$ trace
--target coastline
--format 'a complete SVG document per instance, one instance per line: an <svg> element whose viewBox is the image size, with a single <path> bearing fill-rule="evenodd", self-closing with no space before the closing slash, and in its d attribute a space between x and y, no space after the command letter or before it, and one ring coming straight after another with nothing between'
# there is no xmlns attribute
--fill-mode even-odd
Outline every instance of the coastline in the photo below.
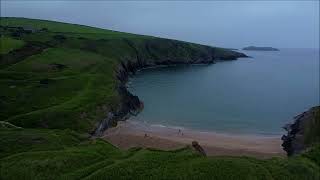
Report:
<svg viewBox="0 0 320 180"><path fill-rule="evenodd" d="M128 91L127 87L127 83L130 75L134 75L136 72L145 68L149 68L162 66L177 65L188 65L195 64L197 65L202 64L204 65L213 64L217 61L225 61L236 60L239 58L244 58L249 57L243 53L228 50L222 54L214 48L209 46L202 46L208 52L202 55L195 55L194 57L190 57L186 58L186 61L180 61L180 59L175 57L169 58L171 57L160 58L158 57L151 61L145 58L137 49L131 41L125 40L126 44L134 50L136 54L136 59L133 61L121 61L115 71L115 76L117 81L115 89L116 89L119 95L120 99L120 103L118 107L106 113L107 115L100 122L96 124L95 129L91 133L91 135L99 137L103 135L108 128L116 126L119 121L124 121L130 118L131 115L136 115L143 110L143 102L140 101L139 97L132 94ZM150 55L150 44L148 44L146 51ZM174 46L179 46L178 44L183 42L177 41L179 43ZM153 53L151 55L154 59Z"/></svg>
<svg viewBox="0 0 320 180"><path fill-rule="evenodd" d="M125 121L120 121L116 127L110 128L105 131L102 137L104 139L121 149L129 149L133 147L152 148L163 150L175 150L186 146L191 145L192 141L197 141L204 150L208 156L249 156L261 158L284 157L285 153L282 149L281 144L282 142L280 137L253 135L225 134L213 132L205 132L182 128L169 127L147 124L136 121L129 120Z"/></svg>

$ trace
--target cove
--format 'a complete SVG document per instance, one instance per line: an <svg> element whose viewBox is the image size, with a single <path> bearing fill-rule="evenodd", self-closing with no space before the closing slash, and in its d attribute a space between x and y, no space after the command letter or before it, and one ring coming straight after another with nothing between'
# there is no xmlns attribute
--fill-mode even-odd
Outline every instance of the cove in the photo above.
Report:
<svg viewBox="0 0 320 180"><path fill-rule="evenodd" d="M144 109L138 116L130 118L131 120L154 125L169 126L206 131L212 131L224 133L233 133L267 135L278 135L283 133L282 127L293 120L293 117L312 106L319 105L319 49L281 49L277 52L253 51L243 51L253 58L243 58L233 61L220 62L210 65L183 65L145 69L138 72L128 81L128 90L139 97L144 103Z"/></svg>

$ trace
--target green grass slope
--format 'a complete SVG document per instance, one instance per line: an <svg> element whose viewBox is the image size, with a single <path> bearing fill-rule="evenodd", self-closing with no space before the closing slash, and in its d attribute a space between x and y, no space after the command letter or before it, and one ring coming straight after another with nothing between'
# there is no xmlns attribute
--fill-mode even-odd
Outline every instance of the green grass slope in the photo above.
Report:
<svg viewBox="0 0 320 180"><path fill-rule="evenodd" d="M15 49L17 49L21 48L24 44L24 42L20 40L15 39L8 37L0 37L0 54L6 54Z"/></svg>
<svg viewBox="0 0 320 180"><path fill-rule="evenodd" d="M30 28L39 29L46 28L53 32L71 33L78 34L76 33L82 34L80 33L87 34L94 34L97 36L101 35L102 37L109 36L113 37L117 36L122 37L130 36L131 34L102 29L100 28L91 27L83 25L72 24L68 23L58 22L45 20L35 19L21 18L9 17L11 18L2 17L1 20L1 25L4 26L17 26Z"/></svg>
<svg viewBox="0 0 320 180"><path fill-rule="evenodd" d="M118 84L117 75L120 66L126 63L129 68L135 64L154 65L176 63L203 63L208 59L232 59L241 55L225 49L178 41L118 32L85 26L50 21L20 18L1 18L0 25L1 40L5 45L1 46L0 65L0 179L298 179L319 179L319 155L320 149L317 145L302 155L289 158L275 158L267 160L261 160L245 157L203 157L190 148L186 148L174 151L162 151L137 148L123 151L100 139L91 140L88 133L94 129L99 121L105 117L107 112L113 112L119 109L122 99L116 88ZM24 31L31 28L32 32Z"/></svg>
<svg viewBox="0 0 320 180"><path fill-rule="evenodd" d="M92 131L100 120L104 118L107 112L113 112L119 109L121 99L116 89L118 83L116 78L118 67L122 64L134 64L138 62L143 64L154 65L165 63L172 61L176 63L186 63L213 58L212 53L217 58L236 57L239 53L219 48L214 48L191 43L118 32L85 26L50 21L20 18L1 18L0 32L3 39L7 39L5 47L12 46L10 51L5 48L1 48L4 53L0 55L0 86L2 90L0 96L0 119L23 127L36 128L40 127L45 128L71 129L86 132ZM7 40L21 42L25 42L20 48Z"/></svg>
<svg viewBox="0 0 320 180"><path fill-rule="evenodd" d="M306 144L310 146L311 145L314 143L320 143L320 106L313 108L313 113L312 119L310 119L307 123L304 128L305 139L304 140Z"/></svg>
<svg viewBox="0 0 320 180"><path fill-rule="evenodd" d="M267 160L258 160L253 158L243 157L204 157L194 151L188 147L174 151L164 151L134 148L127 151L122 151L102 140L90 140L85 136L69 130L50 130L5 128L0 131L0 168L0 175L2 179L219 179L223 180L234 179L284 179L294 179L298 180L305 179L320 179L319 161L315 161L319 158L319 147L316 147L305 154L293 157L289 159L279 158L275 158Z"/></svg>

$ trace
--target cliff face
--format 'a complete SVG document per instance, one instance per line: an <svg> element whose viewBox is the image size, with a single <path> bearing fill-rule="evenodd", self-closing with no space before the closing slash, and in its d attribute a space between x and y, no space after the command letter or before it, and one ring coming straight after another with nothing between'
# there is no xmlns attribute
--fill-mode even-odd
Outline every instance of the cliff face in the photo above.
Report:
<svg viewBox="0 0 320 180"><path fill-rule="evenodd" d="M314 144L320 142L320 106L316 106L311 108L307 111L300 114L294 118L294 122L292 124L288 124L283 128L287 131L287 135L283 135L282 137L283 143L282 145L284 150L286 151L288 156L298 154L304 151L309 147Z"/></svg>
<svg viewBox="0 0 320 180"><path fill-rule="evenodd" d="M235 60L241 57L247 57L245 54L233 51L227 49L217 48L174 40L164 39L152 39L137 43L137 42L127 39L123 40L133 53L130 57L122 58L116 71L116 77L118 81L116 88L121 98L121 101L118 109L114 112L109 112L106 118L101 121L94 132L94 136L100 136L108 127L115 126L118 121L126 120L133 115L137 115L143 108L143 104L137 96L133 95L127 90L125 85L130 75L134 75L136 71L143 68L161 65L195 64L211 64L217 61L222 61Z"/></svg>

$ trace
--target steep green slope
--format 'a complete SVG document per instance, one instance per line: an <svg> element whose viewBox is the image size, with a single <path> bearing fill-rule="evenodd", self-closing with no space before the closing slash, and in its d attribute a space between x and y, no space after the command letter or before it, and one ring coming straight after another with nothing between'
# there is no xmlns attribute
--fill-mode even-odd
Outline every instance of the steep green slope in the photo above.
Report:
<svg viewBox="0 0 320 180"><path fill-rule="evenodd" d="M287 159L283 158L275 158L268 160L260 160L244 157L204 157L198 154L189 147L180 150L167 152L147 149L132 149L128 151L122 151L100 139L90 139L88 132L101 131L137 110L139 103L138 98L127 92L124 85L129 75L141 68L156 65L189 64L197 63L208 64L213 63L218 60L232 60L246 55L228 50L173 40L123 33L85 26L50 21L19 18L1 18L1 24L0 28L1 38L5 38L6 49L1 45L0 68L0 179L159 179L319 179L319 154L320 150L317 145L307 153ZM15 42L24 42L20 46Z"/></svg>
<svg viewBox="0 0 320 180"><path fill-rule="evenodd" d="M68 128L79 131L88 132L93 131L109 112L117 116L112 120L113 124L138 106L138 100L131 100L132 95L123 88L119 91L120 86L123 86L128 75L138 69L143 67L164 64L211 63L219 59L235 59L246 55L228 50L173 40L163 39L118 32L85 26L49 21L20 18L1 18L0 32L4 38L24 42L23 46L1 55L0 68L0 86L2 90L0 96L0 118L19 126L33 128L54 128L63 129Z"/></svg>
<svg viewBox="0 0 320 180"><path fill-rule="evenodd" d="M304 112L296 116L292 124L287 124L285 127L287 134L282 136L283 143L282 145L289 156L292 155L298 154L304 151L310 147L316 144L320 144L320 106L315 106Z"/></svg>
<svg viewBox="0 0 320 180"><path fill-rule="evenodd" d="M311 145L314 143L320 143L320 106L318 106L311 109L312 112L313 110L313 115L309 121L307 123L304 128L304 134L305 132L304 138L305 136L304 142L305 140L306 144L310 146Z"/></svg>
<svg viewBox="0 0 320 180"><path fill-rule="evenodd" d="M128 151L122 151L118 149L106 142L98 139L94 140L89 140L84 136L69 130L52 130L18 129L11 128L0 131L0 151L1 165L0 176L4 179L221 179L225 180L232 179L295 179L299 180L304 179L320 179L319 161L315 161L318 157L320 148L316 147L311 151L299 156L293 157L289 159L279 158L275 158L267 160L258 160L253 158L241 157L205 157L198 154L189 147L174 151L163 151L147 149L139 149L135 148Z"/></svg>

